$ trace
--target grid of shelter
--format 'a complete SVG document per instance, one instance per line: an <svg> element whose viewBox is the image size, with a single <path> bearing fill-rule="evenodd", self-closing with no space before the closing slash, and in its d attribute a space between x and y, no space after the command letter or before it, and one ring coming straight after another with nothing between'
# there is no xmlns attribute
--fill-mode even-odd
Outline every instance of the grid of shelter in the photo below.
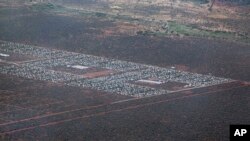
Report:
<svg viewBox="0 0 250 141"><path fill-rule="evenodd" d="M144 97L148 96L166 94L177 90L181 90L191 88L205 87L228 82L233 80L213 76L187 72L169 68L165 68L154 66L137 63L102 57L84 54L51 49L16 43L9 42L5 42L0 45L0 58L4 58L2 62L7 62L6 65L0 65L0 73L5 74L14 75L26 78L49 81L57 83L63 83L66 85L91 88L97 90L118 94L126 95L134 97ZM17 64L8 63L11 59L12 55L10 54L15 54L27 56L31 56L34 58L40 58L42 59L21 62Z"/></svg>

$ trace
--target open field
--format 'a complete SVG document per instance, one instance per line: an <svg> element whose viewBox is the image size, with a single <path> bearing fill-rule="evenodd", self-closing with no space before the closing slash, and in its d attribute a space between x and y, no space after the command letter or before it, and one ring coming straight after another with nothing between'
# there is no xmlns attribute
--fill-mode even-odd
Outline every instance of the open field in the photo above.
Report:
<svg viewBox="0 0 250 141"><path fill-rule="evenodd" d="M84 139L89 140L128 140L132 139L141 140L174 140L183 140L183 138L190 140L203 139L219 139L227 140L229 131L228 125L232 123L249 123L249 108L247 107L249 99L249 85L241 82L233 82L221 85L203 88L182 91L169 95L164 95L142 99L135 99L126 101L126 99L131 99L131 97L124 97L120 95L109 94L81 88L65 86L39 81L30 80L1 75L1 90L1 120L0 127L2 140L15 140L19 139L26 140L66 140L80 140Z"/></svg>
<svg viewBox="0 0 250 141"><path fill-rule="evenodd" d="M74 141L83 140L92 141L126 141L130 140L143 141L158 141L165 140L188 141L229 140L229 124L250 124L250 50L249 5L244 6L240 5L234 6L221 3L216 3L212 11L208 11L209 4L205 3L201 4L189 2L176 2L157 0L150 3L146 1L119 0L115 1L109 0L86 1L74 0L70 3L63 0L52 3L23 2L18 0L14 2L2 0L0 4L0 141L31 141L36 140L61 141L65 140Z"/></svg>
<svg viewBox="0 0 250 141"><path fill-rule="evenodd" d="M136 34L137 31L130 27L135 27L139 31L145 29L144 24L138 24L131 22L122 20L115 21L111 18L93 16L93 14L84 12L78 16L81 11L71 15L69 11L67 14L58 14L47 12L34 12L34 14L29 14L33 11L29 12L29 8L21 6L16 8L10 8L6 14L2 14L0 21L0 38L3 40L11 41L60 49L74 52L90 54L112 58L118 58L123 60L155 65L166 67L173 66L178 67L187 71L205 74L211 74L217 76L225 77L242 80L249 80L249 69L250 64L249 60L249 50L248 45L240 43L210 38L211 39L186 36L182 37L174 36L167 36L141 35ZM124 31L120 30L124 27Z"/></svg>
<svg viewBox="0 0 250 141"><path fill-rule="evenodd" d="M148 131L141 131L142 126L148 126L153 129L165 130L155 138L160 138L173 139L178 132L175 131L171 132L173 137L166 136L166 132L170 132L168 128L175 129L171 126L161 127L166 119L157 119L165 117L155 113L159 118L145 118L143 115L150 112L141 113L138 115L133 113L134 109L157 108L153 105L161 105L166 102L171 101L177 101L181 99L202 97L207 95L219 93L225 95L229 92L239 95L242 93L249 94L249 83L211 76L181 71L171 68L166 68L118 60L95 56L52 49L9 42L2 42L0 51L11 54L28 55L43 58L39 59L30 58L22 62L10 63L15 56L8 56L10 59L4 59L0 69L1 77L1 100L0 104L2 109L0 115L0 134L2 140L15 140L19 139L28 140L54 140L59 139L80 140L85 138L88 140L100 140L101 138L118 140L125 140L129 138L137 139L137 134L131 134L128 130L139 130L141 134L147 134ZM55 69L58 66L68 68L82 70L83 67L87 73L93 74L93 70L88 68L94 67L113 70L117 72L104 75L98 75L94 77L84 77L84 75L69 70ZM117 120L116 117L124 113L137 115L138 118L133 117ZM123 132L128 132L127 136L114 136L106 138L102 135ZM123 126L124 130L114 130L110 132L111 127L117 128L128 121L130 126ZM149 125L143 125L144 118L148 121L157 123L156 128ZM97 136L91 131L101 127L105 130ZM248 106L249 97L240 102L246 106L246 115L248 112ZM132 120L139 122L139 126L130 128ZM223 139L227 137L228 128L224 128L221 132L224 135ZM212 136L201 133L199 138L207 138ZM162 83L154 83L159 86L152 87L150 82L157 82L157 80ZM116 122L106 125L113 117ZM101 122L97 125L90 124L93 122ZM156 136L152 133L152 135L146 137L145 139ZM242 122L249 122L249 120L243 118ZM188 138L193 139L192 133L189 137L185 134ZM144 84L138 84L142 79ZM74 130L73 134L67 130ZM206 128L212 128L205 124ZM216 134L211 138L217 138ZM79 132L88 132L83 134ZM229 108L226 104L225 108ZM79 123L75 126L75 122ZM194 130L193 133L198 132ZM236 113L235 117L238 117Z"/></svg>

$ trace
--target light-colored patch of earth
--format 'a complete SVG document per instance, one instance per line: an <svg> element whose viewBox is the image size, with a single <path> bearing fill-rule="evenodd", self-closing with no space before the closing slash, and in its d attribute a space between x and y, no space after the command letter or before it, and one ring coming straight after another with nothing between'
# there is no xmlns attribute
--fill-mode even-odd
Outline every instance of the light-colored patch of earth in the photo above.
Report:
<svg viewBox="0 0 250 141"><path fill-rule="evenodd" d="M132 23L118 22L117 21L116 26L112 27L109 27L101 30L102 34L98 35L97 38L101 39L112 36L129 35L136 35L136 32L143 29L143 26L139 25L131 24Z"/></svg>
<svg viewBox="0 0 250 141"><path fill-rule="evenodd" d="M215 25L214 25L210 27L204 26L200 26L201 29L211 31L215 31L230 32L236 32L234 28L233 30L233 28L222 23L218 24L217 26Z"/></svg>
<svg viewBox="0 0 250 141"><path fill-rule="evenodd" d="M190 70L190 68L188 66L184 65L174 65L174 66L177 70L186 71Z"/></svg>
<svg viewBox="0 0 250 141"><path fill-rule="evenodd" d="M82 76L85 78L90 78L88 79L93 78L100 77L109 75L110 74L115 72L111 70L102 70L104 71L92 72L86 73Z"/></svg>

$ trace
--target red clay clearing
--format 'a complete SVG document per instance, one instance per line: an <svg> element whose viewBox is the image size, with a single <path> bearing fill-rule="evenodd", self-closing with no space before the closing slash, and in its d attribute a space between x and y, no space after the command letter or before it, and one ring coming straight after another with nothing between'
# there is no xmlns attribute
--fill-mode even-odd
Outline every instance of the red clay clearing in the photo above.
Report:
<svg viewBox="0 0 250 141"><path fill-rule="evenodd" d="M86 78L94 78L108 75L112 73L115 73L111 70L104 70L102 71L96 72L92 72L84 74L83 77Z"/></svg>

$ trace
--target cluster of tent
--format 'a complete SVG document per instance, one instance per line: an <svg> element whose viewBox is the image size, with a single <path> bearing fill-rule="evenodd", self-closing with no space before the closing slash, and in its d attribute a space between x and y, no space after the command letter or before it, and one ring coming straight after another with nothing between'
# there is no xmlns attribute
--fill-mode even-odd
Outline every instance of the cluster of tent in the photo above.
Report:
<svg viewBox="0 0 250 141"><path fill-rule="evenodd" d="M219 84L231 81L230 79L226 79L212 76L193 73L175 70L175 68L165 68L153 66L107 58L83 54L77 53L68 52L59 50L54 50L26 45L14 43L6 43L1 45L1 50L4 50L6 52L10 52L22 54L26 54L43 58L47 58L42 60L26 62L19 65L8 65L0 68L0 73L14 75L18 76L32 79L49 81L56 82L62 82L67 85L74 86L87 87L98 90L137 97L142 97L155 95L164 94L171 92L171 91L159 88L154 88L135 84L134 82L142 80L147 83L151 83L150 79L153 78L159 80L160 84L171 81L172 82L178 82L187 84L186 87L202 87ZM110 74L105 76L94 78L89 79L85 78L81 75L60 71L56 71L50 68L59 67L71 67L74 69L79 69L92 67L109 69L120 72L116 74Z"/></svg>

